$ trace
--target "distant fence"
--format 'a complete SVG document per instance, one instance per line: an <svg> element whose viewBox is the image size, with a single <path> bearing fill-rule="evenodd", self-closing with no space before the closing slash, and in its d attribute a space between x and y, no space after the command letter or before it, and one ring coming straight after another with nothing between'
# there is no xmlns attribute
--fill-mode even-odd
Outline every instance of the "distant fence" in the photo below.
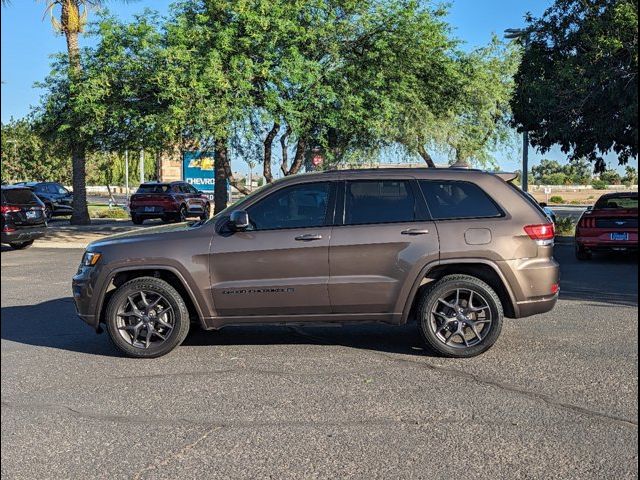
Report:
<svg viewBox="0 0 640 480"><path fill-rule="evenodd" d="M595 190L593 186L589 185L530 185L529 187L530 191L543 192L547 189L549 189L554 192L579 191ZM638 185L624 186L626 185L608 185L606 190L617 191L638 190Z"/></svg>

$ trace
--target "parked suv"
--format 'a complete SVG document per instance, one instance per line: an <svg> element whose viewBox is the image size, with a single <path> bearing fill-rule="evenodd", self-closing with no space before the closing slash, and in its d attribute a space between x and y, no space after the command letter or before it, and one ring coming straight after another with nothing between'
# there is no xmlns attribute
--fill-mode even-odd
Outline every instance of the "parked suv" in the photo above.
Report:
<svg viewBox="0 0 640 480"><path fill-rule="evenodd" d="M18 186L1 186L1 213L0 217L1 237L1 242L9 245L15 249L23 249L33 244L34 240L44 235L46 227L45 209L44 205L29 188Z"/></svg>
<svg viewBox="0 0 640 480"><path fill-rule="evenodd" d="M90 244L73 279L73 294L80 317L99 332L104 323L114 344L129 356L156 357L167 353L183 341L192 321L209 330L231 325L379 322L400 326L415 318L422 336L432 350L449 357L470 357L488 350L499 337L504 316L517 318L550 311L558 299L559 264L553 258L554 227L538 204L507 181L516 175L498 175L478 171L423 168L338 171L289 177L272 183L205 222L132 232Z"/></svg>
<svg viewBox="0 0 640 480"><path fill-rule="evenodd" d="M198 217L203 220L210 218L210 205L208 196L198 190L187 182L156 183L142 183L136 193L131 196L130 203L131 218L134 224L142 224L145 219L160 218L164 221L185 221L189 217Z"/></svg>
<svg viewBox="0 0 640 480"><path fill-rule="evenodd" d="M62 185L56 182L21 182L15 185L23 186L31 189L42 202L45 206L45 215L48 221L54 216L69 215L73 214L73 209L72 205L73 199L73 194Z"/></svg>

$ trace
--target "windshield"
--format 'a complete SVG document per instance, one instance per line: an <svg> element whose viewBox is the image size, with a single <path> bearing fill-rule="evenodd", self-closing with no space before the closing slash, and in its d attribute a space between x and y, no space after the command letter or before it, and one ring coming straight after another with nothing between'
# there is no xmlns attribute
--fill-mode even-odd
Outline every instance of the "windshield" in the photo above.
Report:
<svg viewBox="0 0 640 480"><path fill-rule="evenodd" d="M56 189L58 194L62 195L66 195L70 193L66 188L60 185L53 185L54 189Z"/></svg>
<svg viewBox="0 0 640 480"><path fill-rule="evenodd" d="M595 209L638 209L638 196L625 196L622 195L618 196L610 196L601 198L595 205Z"/></svg>
<svg viewBox="0 0 640 480"><path fill-rule="evenodd" d="M252 192L248 195L239 199L235 202L226 208L215 215L212 219L217 219L223 216L228 215L235 210L242 210L245 204L249 202L256 195L263 191L269 187L275 185L272 183L267 183L256 190Z"/></svg>

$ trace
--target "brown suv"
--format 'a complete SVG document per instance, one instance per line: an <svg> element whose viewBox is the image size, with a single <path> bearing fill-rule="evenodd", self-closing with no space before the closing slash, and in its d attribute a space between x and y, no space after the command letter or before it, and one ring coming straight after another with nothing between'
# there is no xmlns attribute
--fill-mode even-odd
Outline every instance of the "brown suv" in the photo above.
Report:
<svg viewBox="0 0 640 480"><path fill-rule="evenodd" d="M553 256L554 227L540 207L509 182L514 175L467 170L423 168L340 171L294 176L272 183L205 222L150 228L95 242L88 246L73 282L73 293L80 317L98 331L103 322L117 348L135 357L156 357L167 353L184 341L192 321L207 329L219 329L227 325L377 322L401 325L414 318L426 343L438 353L453 357L470 357L488 350L499 336L504 316L517 318L550 311L557 302L559 267Z"/></svg>

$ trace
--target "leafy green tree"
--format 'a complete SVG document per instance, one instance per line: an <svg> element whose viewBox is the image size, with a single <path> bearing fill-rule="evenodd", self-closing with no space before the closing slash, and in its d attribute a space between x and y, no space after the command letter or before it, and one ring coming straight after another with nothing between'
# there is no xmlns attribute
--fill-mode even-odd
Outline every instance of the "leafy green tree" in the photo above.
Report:
<svg viewBox="0 0 640 480"><path fill-rule="evenodd" d="M563 173L563 168L561 164L557 161L548 159L544 159L537 165L532 167L531 172L533 179L536 184L546 184L545 179L547 179L552 175Z"/></svg>
<svg viewBox="0 0 640 480"><path fill-rule="evenodd" d="M606 170L600 174L600 179L608 185L622 185L622 178L620 174L615 170Z"/></svg>
<svg viewBox="0 0 640 480"><path fill-rule="evenodd" d="M611 151L617 152L620 165L638 155L638 27L637 0L555 0L554 4L539 18L528 17L528 44L515 78L517 87L512 102L514 122L519 131L529 130L531 143L543 152L558 144L564 152L575 158L585 158L594 163L596 171L602 172L607 168L602 155Z"/></svg>
<svg viewBox="0 0 640 480"><path fill-rule="evenodd" d="M2 181L9 183L17 181L49 181L53 180L68 184L71 180L69 175L70 169L70 159L65 153L61 151L55 143L45 142L34 128L33 122L29 119L12 120L6 124L2 124L1 141L1 163Z"/></svg>
<svg viewBox="0 0 640 480"><path fill-rule="evenodd" d="M520 53L513 45L504 45L495 36L489 45L478 49L462 57L460 62L464 80L461 97L449 114L436 123L431 134L431 143L435 149L449 151L451 160L463 165L472 163L487 167L495 164L492 153L502 147L515 147L515 136L510 124L511 119L510 102L514 87L513 77L518 66Z"/></svg>
<svg viewBox="0 0 640 480"><path fill-rule="evenodd" d="M631 166L627 165L625 169L625 175L622 180L622 181L626 186L637 185L638 183L638 172L636 168Z"/></svg>

